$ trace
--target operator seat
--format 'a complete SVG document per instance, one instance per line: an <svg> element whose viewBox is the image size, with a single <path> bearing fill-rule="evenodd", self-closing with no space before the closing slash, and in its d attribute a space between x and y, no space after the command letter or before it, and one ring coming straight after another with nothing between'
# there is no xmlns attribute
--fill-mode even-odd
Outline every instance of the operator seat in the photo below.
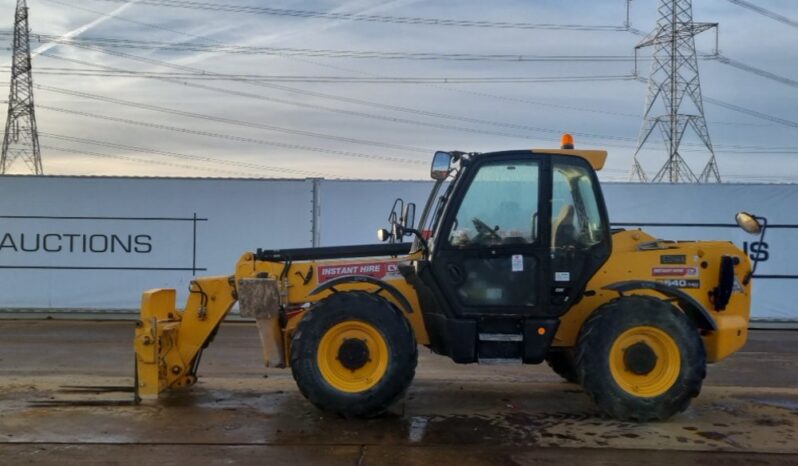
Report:
<svg viewBox="0 0 798 466"><path fill-rule="evenodd" d="M552 222L551 248L559 246L574 244L575 240L576 229L573 223L575 211L573 204L566 204L561 209L557 217Z"/></svg>

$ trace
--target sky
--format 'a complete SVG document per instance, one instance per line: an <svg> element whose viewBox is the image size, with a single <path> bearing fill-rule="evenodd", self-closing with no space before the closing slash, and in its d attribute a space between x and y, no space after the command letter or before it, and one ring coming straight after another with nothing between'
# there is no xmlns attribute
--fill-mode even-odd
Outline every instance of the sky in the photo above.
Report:
<svg viewBox="0 0 798 466"><path fill-rule="evenodd" d="M635 70L633 61L587 62L408 60L274 54L245 54L203 50L97 47L51 44L33 60L37 119L45 174L86 175L427 179L434 150L486 151L558 147L560 132L574 132L577 147L610 151L603 180L628 180L644 110L647 85L629 78ZM539 56L632 56L641 36L625 31L530 30L403 24L179 8L106 0L28 0L32 34L179 44L217 44L314 50ZM798 182L798 123L798 89L707 58L699 61L702 90L705 97L787 120L779 124L706 102L706 119L724 182ZM222 0L208 3L371 15L533 23L622 26L626 18L626 0L494 0L334 0L274 1ZM798 29L724 0L695 0L694 21L719 23L719 51L729 59L798 81ZM309 77L403 77L448 78L618 76L619 80L500 83L291 82L187 79L172 75L170 80L140 76L179 72L196 74L200 70L212 74ZM656 0L632 0L630 26L647 33L656 25ZM667 159L660 135L655 134L638 157L651 177ZM700 172L709 157L690 133L685 138L682 154L694 172ZM798 7L793 0L758 0L756 4L798 21ZM0 47L0 102L8 95L10 48ZM0 32L13 28L14 0L0 0ZM701 54L713 51L716 33L709 31L695 39ZM140 75L85 76L108 68L135 72ZM650 61L640 61L640 75L647 78ZM63 74L64 68L94 71L81 75ZM9 171L24 174L27 168L19 161ZM10 35L0 35L0 40L10 44ZM651 51L645 48L640 55L645 60ZM44 45L35 39L33 50Z"/></svg>

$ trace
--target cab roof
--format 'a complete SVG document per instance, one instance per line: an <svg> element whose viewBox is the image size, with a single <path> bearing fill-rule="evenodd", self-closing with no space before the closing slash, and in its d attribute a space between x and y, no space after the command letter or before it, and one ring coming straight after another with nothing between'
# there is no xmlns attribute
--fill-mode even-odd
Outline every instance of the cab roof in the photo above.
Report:
<svg viewBox="0 0 798 466"><path fill-rule="evenodd" d="M477 156L493 156L512 153L527 152L540 155L566 155L579 157L588 162L595 171L601 170L605 164L608 153L603 150L562 149L529 149L531 150L513 151L514 150L485 153L472 153L466 155Z"/></svg>
<svg viewBox="0 0 798 466"><path fill-rule="evenodd" d="M608 154L607 151L601 150L562 149L531 149L530 152L537 154L547 154L568 155L580 157L586 160L591 165L594 170L598 171L602 169L605 163Z"/></svg>

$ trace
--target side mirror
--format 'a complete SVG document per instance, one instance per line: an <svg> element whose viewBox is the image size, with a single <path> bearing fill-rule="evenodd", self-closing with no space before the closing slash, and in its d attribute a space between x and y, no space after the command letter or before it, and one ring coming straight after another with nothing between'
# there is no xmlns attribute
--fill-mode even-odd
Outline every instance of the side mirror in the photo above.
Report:
<svg viewBox="0 0 798 466"><path fill-rule="evenodd" d="M377 238L382 242L388 241L392 236L391 232L383 228L377 230Z"/></svg>
<svg viewBox="0 0 798 466"><path fill-rule="evenodd" d="M449 152L437 151L434 155L431 167L431 178L439 181L447 178L451 171L451 165L453 157Z"/></svg>
<svg viewBox="0 0 798 466"><path fill-rule="evenodd" d="M763 242L768 222L765 217L758 217L752 214L745 212L740 212L736 214L735 219L740 228L750 234L759 234L759 243ZM761 261L759 254L753 257L753 264L752 268L743 280L744 286L748 284L756 271L758 263Z"/></svg>
<svg viewBox="0 0 798 466"><path fill-rule="evenodd" d="M756 235L762 232L763 227L758 218L755 216L746 212L740 212L736 214L735 219L738 225L747 233Z"/></svg>
<svg viewBox="0 0 798 466"><path fill-rule="evenodd" d="M402 219L402 226L404 230L410 229L414 229L415 223L415 215L416 207L415 203L408 203L405 207L403 212Z"/></svg>

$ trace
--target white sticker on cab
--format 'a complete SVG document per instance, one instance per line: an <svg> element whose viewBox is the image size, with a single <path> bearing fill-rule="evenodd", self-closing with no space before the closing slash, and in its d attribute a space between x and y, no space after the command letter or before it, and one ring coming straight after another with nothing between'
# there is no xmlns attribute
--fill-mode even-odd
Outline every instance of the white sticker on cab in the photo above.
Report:
<svg viewBox="0 0 798 466"><path fill-rule="evenodd" d="M522 272L524 269L523 256L519 254L520 255L513 255L511 259L511 268L512 272Z"/></svg>
<svg viewBox="0 0 798 466"><path fill-rule="evenodd" d="M555 272L555 281L558 282L569 282L570 280L570 272Z"/></svg>

